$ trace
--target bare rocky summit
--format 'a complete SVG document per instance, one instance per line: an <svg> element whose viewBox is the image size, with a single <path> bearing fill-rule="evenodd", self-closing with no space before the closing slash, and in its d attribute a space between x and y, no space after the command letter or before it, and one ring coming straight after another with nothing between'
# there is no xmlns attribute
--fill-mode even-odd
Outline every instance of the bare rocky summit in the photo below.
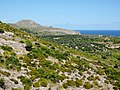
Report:
<svg viewBox="0 0 120 90"><path fill-rule="evenodd" d="M22 21L18 21L16 24L18 27L23 28L36 28L41 27L41 25L36 23L37 22L35 22L31 20L20 20Z"/></svg>

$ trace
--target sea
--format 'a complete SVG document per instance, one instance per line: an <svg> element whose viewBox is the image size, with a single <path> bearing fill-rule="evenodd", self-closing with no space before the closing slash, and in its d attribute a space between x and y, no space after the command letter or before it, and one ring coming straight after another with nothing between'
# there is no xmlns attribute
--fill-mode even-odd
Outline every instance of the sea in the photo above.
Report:
<svg viewBox="0 0 120 90"><path fill-rule="evenodd" d="M112 36L120 36L120 30L75 30L78 31L82 34L89 35L99 35Z"/></svg>

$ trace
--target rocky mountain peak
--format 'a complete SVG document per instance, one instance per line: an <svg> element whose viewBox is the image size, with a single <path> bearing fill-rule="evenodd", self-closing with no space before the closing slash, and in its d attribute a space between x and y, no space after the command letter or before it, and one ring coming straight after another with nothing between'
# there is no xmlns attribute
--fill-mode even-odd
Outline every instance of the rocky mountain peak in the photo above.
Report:
<svg viewBox="0 0 120 90"><path fill-rule="evenodd" d="M25 20L21 20L16 23L16 25L22 28L34 28L42 26L41 25L31 20L27 19Z"/></svg>

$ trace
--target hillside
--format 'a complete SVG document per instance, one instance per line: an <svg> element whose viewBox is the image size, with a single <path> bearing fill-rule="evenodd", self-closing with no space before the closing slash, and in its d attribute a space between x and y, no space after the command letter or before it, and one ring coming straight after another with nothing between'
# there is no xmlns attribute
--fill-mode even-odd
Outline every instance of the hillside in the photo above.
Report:
<svg viewBox="0 0 120 90"><path fill-rule="evenodd" d="M22 21L17 21L19 22L12 24L8 24L16 28L20 29L24 31L28 31L27 32L36 36L40 36L43 35L41 36L52 35L59 35L74 34L80 34L80 33L75 31L63 29L61 28L54 28L51 26L43 26L31 20L20 20Z"/></svg>
<svg viewBox="0 0 120 90"><path fill-rule="evenodd" d="M56 43L45 40L41 38L37 38L27 33L20 30L14 28L4 23L0 22L0 90L88 90L86 89L93 90L118 90L120 86L120 66L119 68L120 62L119 51L115 50L118 52L112 52L115 54L107 59L103 59L98 55L91 54L87 52L75 50L76 49L71 49L68 47L60 45ZM116 55L117 57L113 56Z"/></svg>

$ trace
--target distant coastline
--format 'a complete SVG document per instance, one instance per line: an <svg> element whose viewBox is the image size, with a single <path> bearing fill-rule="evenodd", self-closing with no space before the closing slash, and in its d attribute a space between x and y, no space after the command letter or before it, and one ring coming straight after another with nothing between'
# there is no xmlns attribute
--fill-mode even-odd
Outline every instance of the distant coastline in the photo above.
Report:
<svg viewBox="0 0 120 90"><path fill-rule="evenodd" d="M75 30L78 31L82 34L86 34L95 35L101 35L114 36L120 36L120 30Z"/></svg>

